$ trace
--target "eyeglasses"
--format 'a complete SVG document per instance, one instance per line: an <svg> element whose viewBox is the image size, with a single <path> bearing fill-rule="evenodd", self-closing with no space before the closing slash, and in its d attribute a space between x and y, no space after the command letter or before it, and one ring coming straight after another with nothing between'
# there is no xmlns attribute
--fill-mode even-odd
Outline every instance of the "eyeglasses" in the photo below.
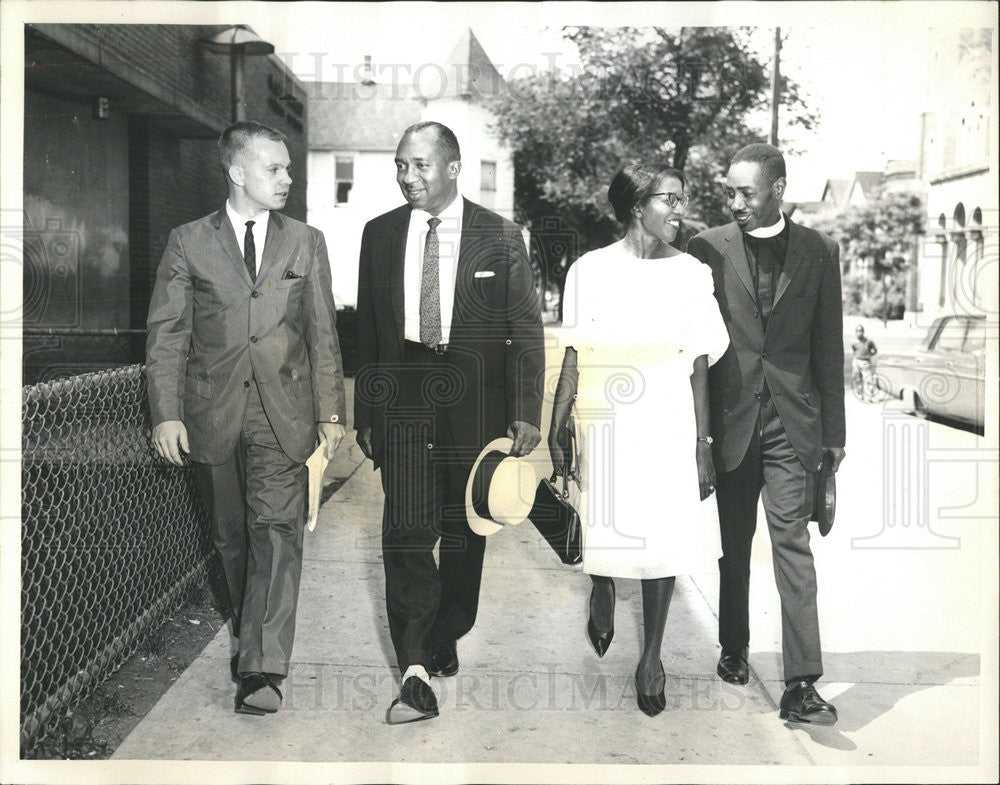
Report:
<svg viewBox="0 0 1000 785"><path fill-rule="evenodd" d="M686 194L676 194L672 192L658 192L648 195L651 197L660 196L664 197L664 200L670 208L675 208L679 204L683 206L687 205L689 201L689 196Z"/></svg>

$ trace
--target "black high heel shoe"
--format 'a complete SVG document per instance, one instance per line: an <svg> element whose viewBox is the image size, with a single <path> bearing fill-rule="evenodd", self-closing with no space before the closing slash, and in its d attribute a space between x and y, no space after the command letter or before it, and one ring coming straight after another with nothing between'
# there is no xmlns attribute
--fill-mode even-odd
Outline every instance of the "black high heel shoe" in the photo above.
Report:
<svg viewBox="0 0 1000 785"><path fill-rule="evenodd" d="M590 614L588 620L587 631L589 639L595 651L599 657L603 657L610 646L614 636L614 630L613 615L616 598L615 593L615 585L612 580L611 584L612 592L612 624L610 630L604 633L599 632L594 624L592 616L592 607L593 597L597 584L594 584L590 597Z"/></svg>
<svg viewBox="0 0 1000 785"><path fill-rule="evenodd" d="M664 688L656 695L646 694L641 692L639 687L638 676L638 667L634 678L636 690L637 704L640 710L648 716L653 717L664 711L666 705ZM665 675L662 664L660 662L660 669L664 679L664 686L665 688Z"/></svg>

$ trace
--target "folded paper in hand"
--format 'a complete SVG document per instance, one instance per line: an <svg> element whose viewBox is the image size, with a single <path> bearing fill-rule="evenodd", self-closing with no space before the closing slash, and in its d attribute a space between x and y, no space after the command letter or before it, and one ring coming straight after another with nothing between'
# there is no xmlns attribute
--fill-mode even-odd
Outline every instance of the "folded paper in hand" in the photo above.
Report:
<svg viewBox="0 0 1000 785"><path fill-rule="evenodd" d="M309 531L313 531L316 525L325 471L329 462L325 456L324 445L321 443L307 460L306 464L308 471L308 513L307 526Z"/></svg>

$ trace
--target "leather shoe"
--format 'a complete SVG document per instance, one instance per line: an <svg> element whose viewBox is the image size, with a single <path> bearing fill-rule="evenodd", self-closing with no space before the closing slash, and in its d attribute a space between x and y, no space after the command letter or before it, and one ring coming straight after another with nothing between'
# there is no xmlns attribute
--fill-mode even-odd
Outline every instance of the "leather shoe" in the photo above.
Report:
<svg viewBox="0 0 1000 785"><path fill-rule="evenodd" d="M615 585L612 580L611 584L612 592L612 609L611 628L606 632L600 632L597 628L593 620L593 604L595 592L597 587L596 582L592 587L590 598L590 613L588 618L587 631L588 637L593 648L599 657L603 657L609 648L614 636L614 610L616 599L615 590Z"/></svg>
<svg viewBox="0 0 1000 785"><path fill-rule="evenodd" d="M457 649L455 640L438 646L432 651L428 673L432 676L436 676L449 677L455 675L459 669L459 661L457 655Z"/></svg>
<svg viewBox="0 0 1000 785"><path fill-rule="evenodd" d="M235 712L257 716L276 712L282 703L282 694L269 675L264 673L254 672L241 678L235 701Z"/></svg>
<svg viewBox="0 0 1000 785"><path fill-rule="evenodd" d="M634 678L635 683L637 702L639 709L648 716L653 717L664 711L666 705L665 696L665 692L663 688L656 694L648 694L641 692L639 684L638 668ZM663 670L662 663L660 663L661 676L663 677L665 687L665 675Z"/></svg>
<svg viewBox="0 0 1000 785"><path fill-rule="evenodd" d="M749 682L748 651L745 647L742 651L736 652L729 650L723 649L717 666L717 674L724 681L731 684L744 685Z"/></svg>
<svg viewBox="0 0 1000 785"><path fill-rule="evenodd" d="M399 695L391 704L387 712L386 719L387 724L394 725L429 719L440 715L435 694L429 685L417 676L410 676L403 684Z"/></svg>
<svg viewBox="0 0 1000 785"><path fill-rule="evenodd" d="M780 702L779 718L789 721L821 725L834 725L838 718L836 709L833 705L823 700L813 685L807 681L803 680L787 686Z"/></svg>

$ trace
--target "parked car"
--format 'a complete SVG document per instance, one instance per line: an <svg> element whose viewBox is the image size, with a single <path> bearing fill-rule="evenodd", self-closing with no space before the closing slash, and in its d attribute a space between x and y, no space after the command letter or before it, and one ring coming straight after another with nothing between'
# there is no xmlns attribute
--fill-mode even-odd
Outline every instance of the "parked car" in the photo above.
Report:
<svg viewBox="0 0 1000 785"><path fill-rule="evenodd" d="M932 415L960 421L981 430L984 426L985 400L985 353L988 323L984 316L952 315L937 318L930 327L920 349L876 355L873 359L873 369L878 387L890 395L902 400L907 410L919 416Z"/></svg>

